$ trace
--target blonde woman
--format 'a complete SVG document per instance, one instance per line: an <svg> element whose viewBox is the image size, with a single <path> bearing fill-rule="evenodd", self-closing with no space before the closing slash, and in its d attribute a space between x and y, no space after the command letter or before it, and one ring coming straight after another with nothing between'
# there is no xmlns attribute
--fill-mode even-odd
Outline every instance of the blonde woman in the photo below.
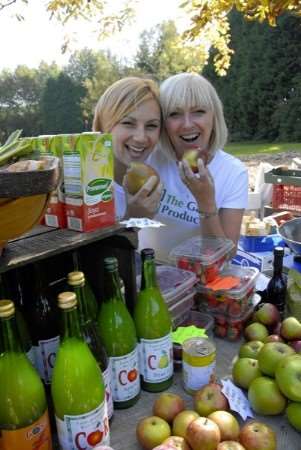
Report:
<svg viewBox="0 0 301 450"><path fill-rule="evenodd" d="M140 247L149 246L155 249L159 260L167 262L170 249L187 238L197 234L226 237L232 240L236 246L239 237L242 218L248 199L248 171L240 160L226 153L223 149L226 143L228 135L221 102L216 91L209 81L199 74L183 73L169 77L160 86L160 102L162 110L164 126L158 148L150 156L148 161L158 172L164 186L159 209L154 218L164 223L166 227L140 231ZM184 157L191 149L195 149L198 155L197 166L197 173L193 172Z"/></svg>
<svg viewBox="0 0 301 450"><path fill-rule="evenodd" d="M115 158L114 168L116 213L118 218L129 217L152 217L157 210L162 190L162 183L153 190L157 182L156 177L150 177L138 193L132 196L127 192L124 183L124 177L131 162L144 162L152 152L159 140L162 122L158 87L153 80L134 77L127 77L116 82L109 87L100 98L95 109L93 124L93 131L110 132L113 136L113 146Z"/></svg>

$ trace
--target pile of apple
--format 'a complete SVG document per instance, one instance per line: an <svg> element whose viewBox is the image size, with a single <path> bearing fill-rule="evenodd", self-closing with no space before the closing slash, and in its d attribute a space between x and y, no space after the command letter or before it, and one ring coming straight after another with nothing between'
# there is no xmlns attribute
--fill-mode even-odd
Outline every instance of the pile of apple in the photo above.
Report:
<svg viewBox="0 0 301 450"><path fill-rule="evenodd" d="M267 303L259 306L253 317L253 322L245 328L244 335L247 342L242 345L239 350L238 359L234 362L232 370L232 377L235 384L248 391L248 399L253 410L257 413L263 415L277 415L285 412L289 423L299 431L301 431L301 324L296 317L288 317L281 321L278 310L273 304Z"/></svg>
<svg viewBox="0 0 301 450"><path fill-rule="evenodd" d="M229 412L229 402L222 392L221 387L214 379L197 391L193 398L193 409L186 409L184 400L179 395L168 392L163 393L155 400L152 410L153 415L141 419L137 424L136 433L137 439L144 450L276 450L276 435L270 427L258 421L250 421L241 426L235 416Z"/></svg>

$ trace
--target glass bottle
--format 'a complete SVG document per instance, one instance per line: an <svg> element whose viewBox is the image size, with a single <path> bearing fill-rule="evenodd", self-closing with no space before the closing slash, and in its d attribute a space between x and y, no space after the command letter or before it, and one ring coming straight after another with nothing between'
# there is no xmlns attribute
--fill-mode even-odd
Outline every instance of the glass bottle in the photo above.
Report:
<svg viewBox="0 0 301 450"><path fill-rule="evenodd" d="M84 340L79 321L76 296L75 292L64 292L58 295L58 305L61 311L62 330L61 339L52 378L51 389L56 419L57 431L61 450L70 450L82 448L89 450L99 444L109 445L109 427L105 402L105 390L102 375L98 365L88 346Z"/></svg>
<svg viewBox="0 0 301 450"><path fill-rule="evenodd" d="M140 349L140 367L142 386L143 389L151 392L158 392L166 389L171 385L173 377L173 358L171 333L172 325L170 314L167 306L162 296L156 280L156 269L153 249L143 249L141 253L142 266L141 287L134 310L134 317Z"/></svg>
<svg viewBox="0 0 301 450"><path fill-rule="evenodd" d="M15 310L14 303L10 300L0 300L0 328L1 340L3 344L3 352L0 357L0 446L1 450L34 450L38 448L41 450L52 450L52 445L46 398L44 388L41 380L37 372L28 359L23 350L20 340L15 317Z"/></svg>
<svg viewBox="0 0 301 450"><path fill-rule="evenodd" d="M51 380L52 372L54 365L56 354L59 343L59 330L57 313L57 309L48 295L47 288L42 268L39 267L37 263L33 265L34 287L31 293L32 298L28 298L25 305L25 310L27 323L31 323L30 332L35 352L35 364L45 385L49 387Z"/></svg>
<svg viewBox="0 0 301 450"><path fill-rule="evenodd" d="M113 416L113 402L111 388L111 373L109 359L103 346L97 326L92 319L88 304L85 287L85 277L83 272L79 271L73 271L68 274L67 279L68 284L75 293L77 298L79 319L83 336L91 351L98 363L102 372L105 385L106 398L108 414L109 419Z"/></svg>
<svg viewBox="0 0 301 450"><path fill-rule="evenodd" d="M273 273L272 277L269 282L266 289L266 301L274 304L278 309L283 320L285 313L285 300L286 296L287 284L285 277L283 273L283 263L284 251L283 247L275 247L274 250Z"/></svg>
<svg viewBox="0 0 301 450"><path fill-rule="evenodd" d="M118 270L118 260L114 257L108 257L104 259L105 277L105 295L101 306L98 321L101 338L107 353L110 358L112 374L112 388L114 408L126 408L135 404L139 398L140 392L139 364L136 331L132 317L127 309L120 290L120 282Z"/></svg>

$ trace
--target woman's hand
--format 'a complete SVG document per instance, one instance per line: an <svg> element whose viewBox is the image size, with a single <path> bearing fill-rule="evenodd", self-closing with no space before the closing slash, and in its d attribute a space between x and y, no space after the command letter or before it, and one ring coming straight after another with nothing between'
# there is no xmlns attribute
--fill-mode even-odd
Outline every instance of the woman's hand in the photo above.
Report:
<svg viewBox="0 0 301 450"><path fill-rule="evenodd" d="M201 212L210 213L216 211L215 194L215 188L214 181L209 171L200 157L197 162L198 168L198 173L193 173L186 160L182 160L179 164L179 171L181 178L183 182L188 188L197 201L199 208Z"/></svg>
<svg viewBox="0 0 301 450"><path fill-rule="evenodd" d="M156 213L158 209L163 188L161 181L155 189L158 180L156 176L151 176L138 192L134 195L129 194L127 189L126 180L124 181L123 186L126 192L127 198L127 207L126 216L127 218L134 217L144 217L153 218Z"/></svg>

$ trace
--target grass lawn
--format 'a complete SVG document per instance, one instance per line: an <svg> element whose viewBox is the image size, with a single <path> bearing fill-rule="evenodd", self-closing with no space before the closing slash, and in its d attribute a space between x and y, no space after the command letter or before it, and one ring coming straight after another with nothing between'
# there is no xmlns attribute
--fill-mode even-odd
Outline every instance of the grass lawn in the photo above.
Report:
<svg viewBox="0 0 301 450"><path fill-rule="evenodd" d="M260 143L242 142L240 143L231 143L226 146L225 150L231 154L236 156L245 155L255 155L259 153L264 153L268 154L275 153L292 151L296 151L300 152L300 158L301 156L301 143Z"/></svg>

